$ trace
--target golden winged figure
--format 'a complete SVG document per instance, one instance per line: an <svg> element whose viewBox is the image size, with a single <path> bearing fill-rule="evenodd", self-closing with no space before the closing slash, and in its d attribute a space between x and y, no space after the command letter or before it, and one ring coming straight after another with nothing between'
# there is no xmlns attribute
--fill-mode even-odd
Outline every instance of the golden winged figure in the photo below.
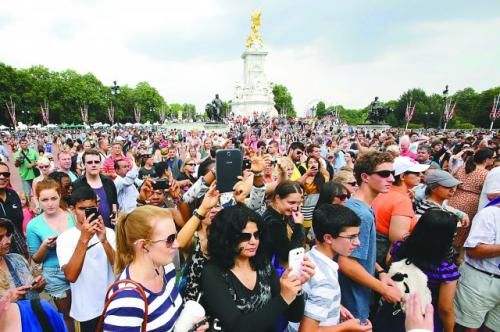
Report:
<svg viewBox="0 0 500 332"><path fill-rule="evenodd" d="M258 42L261 47L263 46L263 42L262 38L260 34L261 16L262 13L261 10L257 10L259 11L254 11L251 15L251 27L252 33L248 36L247 40L246 45L247 48L251 48L254 44L254 43Z"/></svg>

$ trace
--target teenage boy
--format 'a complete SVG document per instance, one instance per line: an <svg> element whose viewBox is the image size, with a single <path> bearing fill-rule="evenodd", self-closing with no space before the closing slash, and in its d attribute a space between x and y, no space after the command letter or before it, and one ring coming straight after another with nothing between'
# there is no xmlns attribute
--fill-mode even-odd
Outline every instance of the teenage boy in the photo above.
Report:
<svg viewBox="0 0 500 332"><path fill-rule="evenodd" d="M113 268L115 252L115 234L113 230L104 226L102 216L93 214L86 216L86 209L92 208L97 210L97 197L94 191L88 186L82 186L74 191L71 196L71 209L76 220L75 227L69 229L58 236L56 249L59 263L71 287L71 306L70 315L75 321L76 331L87 332L94 332L103 309L106 292L115 279Z"/></svg>
<svg viewBox="0 0 500 332"><path fill-rule="evenodd" d="M359 188L344 205L357 214L361 220L359 237L360 244L349 257L341 255L338 259L340 271L339 279L342 295L342 303L354 316L362 321L368 320L373 290L382 296L387 302L394 303L400 302L402 294L388 275L376 262L376 237L375 218L371 206L373 201L379 193L388 192L394 180L393 159L391 153L368 152L358 158L354 167L354 174ZM380 278L375 278L375 271Z"/></svg>
<svg viewBox="0 0 500 332"><path fill-rule="evenodd" d="M331 331L371 331L372 327L368 320L362 324L345 308L340 305L341 293L338 278L338 264L333 260L337 255L344 256L350 256L359 245L360 219L352 210L341 205L324 204L313 212L313 227L318 243L306 254L315 265L315 274L303 287L306 300L303 318L300 323L299 332Z"/></svg>

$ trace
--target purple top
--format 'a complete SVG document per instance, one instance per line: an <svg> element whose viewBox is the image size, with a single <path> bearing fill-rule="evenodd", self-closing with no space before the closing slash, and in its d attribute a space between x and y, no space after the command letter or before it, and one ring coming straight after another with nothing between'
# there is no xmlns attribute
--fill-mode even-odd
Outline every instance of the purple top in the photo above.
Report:
<svg viewBox="0 0 500 332"><path fill-rule="evenodd" d="M427 275L428 279L428 288L434 288L439 287L441 283L448 283L459 279L460 273L457 267L454 263L447 261L442 261L439 265L433 264L429 264L419 265L415 264L419 268ZM401 246L402 241L396 241L392 249L391 253L393 261L398 261L405 258L398 256L398 252Z"/></svg>
<svg viewBox="0 0 500 332"><path fill-rule="evenodd" d="M109 217L111 213L110 206L104 187L99 187L101 188L93 188L94 191L99 198L99 202L98 207L99 205L98 213L102 216L104 223L106 227L112 227Z"/></svg>

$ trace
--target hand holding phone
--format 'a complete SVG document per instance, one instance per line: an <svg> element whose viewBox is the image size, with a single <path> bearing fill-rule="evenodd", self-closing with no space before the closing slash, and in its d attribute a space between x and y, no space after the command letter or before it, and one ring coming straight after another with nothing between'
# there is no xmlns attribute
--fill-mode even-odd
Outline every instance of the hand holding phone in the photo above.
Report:
<svg viewBox="0 0 500 332"><path fill-rule="evenodd" d="M164 190L169 189L170 185L168 180L166 179L158 179L157 181L156 179L152 186L153 188L153 190Z"/></svg>
<svg viewBox="0 0 500 332"><path fill-rule="evenodd" d="M85 216L88 221L91 222L98 219L99 215L98 216L98 211L97 207L88 207L90 208L85 208Z"/></svg>

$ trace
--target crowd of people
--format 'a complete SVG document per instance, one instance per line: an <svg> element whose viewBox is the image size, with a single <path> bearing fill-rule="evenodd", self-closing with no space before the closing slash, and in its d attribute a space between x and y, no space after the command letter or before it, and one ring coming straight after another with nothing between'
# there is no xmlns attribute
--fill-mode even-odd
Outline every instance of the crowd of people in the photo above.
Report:
<svg viewBox="0 0 500 332"><path fill-rule="evenodd" d="M224 133L198 129L178 130L119 128L101 130L52 132L15 132L2 136L0 174L0 330L52 331L173 331L186 303L194 300L204 308L205 316L192 322L192 331L500 331L500 135L493 132L433 131L339 127L330 116L320 121L264 119L231 122ZM219 192L216 151L227 149L239 150L243 157L241 172L231 192ZM288 260L298 247L303 249L298 269ZM16 172L22 185L14 189L10 180Z"/></svg>

